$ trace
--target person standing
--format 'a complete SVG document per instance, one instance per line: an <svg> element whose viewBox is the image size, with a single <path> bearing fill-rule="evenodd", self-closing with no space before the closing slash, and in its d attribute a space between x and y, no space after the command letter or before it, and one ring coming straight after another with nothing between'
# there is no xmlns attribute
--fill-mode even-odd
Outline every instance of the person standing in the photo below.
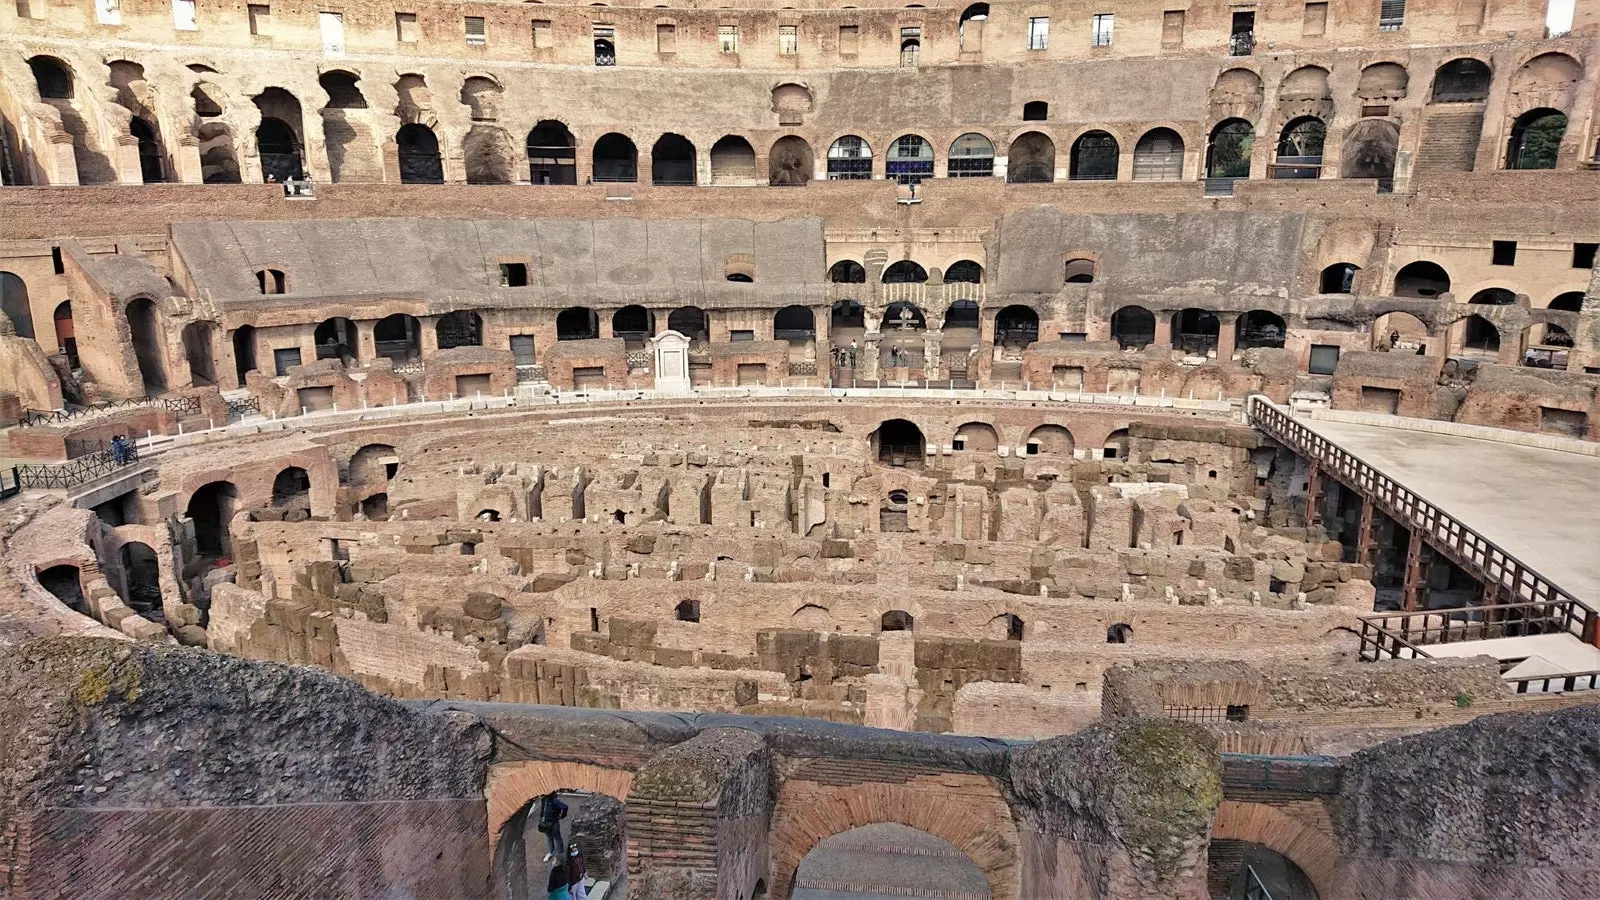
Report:
<svg viewBox="0 0 1600 900"><path fill-rule="evenodd" d="M553 792L541 798L539 810L538 830L547 837L547 852L544 857L545 862L554 861L559 867L563 861L563 844L561 832L561 820L566 817L568 810L567 805Z"/></svg>
<svg viewBox="0 0 1600 900"><path fill-rule="evenodd" d="M572 900L567 873L567 868L559 857L552 866L547 884L547 900Z"/></svg>
<svg viewBox="0 0 1600 900"><path fill-rule="evenodd" d="M588 900L586 882L587 872L586 861L576 843L569 848L567 871L569 888L572 900Z"/></svg>

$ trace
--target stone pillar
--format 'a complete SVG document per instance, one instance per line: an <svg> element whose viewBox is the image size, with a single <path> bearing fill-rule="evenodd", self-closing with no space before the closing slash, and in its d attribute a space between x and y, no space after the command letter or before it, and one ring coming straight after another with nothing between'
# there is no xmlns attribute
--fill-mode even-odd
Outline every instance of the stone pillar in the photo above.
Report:
<svg viewBox="0 0 1600 900"><path fill-rule="evenodd" d="M942 364L941 356L942 342L942 332L935 331L924 333L924 378L928 380L941 379L945 376L941 375Z"/></svg>
<svg viewBox="0 0 1600 900"><path fill-rule="evenodd" d="M1219 328L1217 351L1217 359L1220 364L1231 360L1236 349L1237 330L1239 315L1218 314Z"/></svg>
<svg viewBox="0 0 1600 900"><path fill-rule="evenodd" d="M869 332L863 336L857 360L857 374L864 379L879 379L879 351L880 332Z"/></svg>
<svg viewBox="0 0 1600 900"><path fill-rule="evenodd" d="M356 343L357 341L356 354L359 362L364 365L371 362L377 356L375 336L375 330L376 320L362 320L355 323L357 334Z"/></svg>
<svg viewBox="0 0 1600 900"><path fill-rule="evenodd" d="M438 317L433 316L417 317L419 331L418 342L421 352L425 357L438 351L437 334L436 329Z"/></svg>
<svg viewBox="0 0 1600 900"><path fill-rule="evenodd" d="M176 142L171 157L174 180L179 183L188 184L203 184L203 172L199 149L198 139L191 135L184 135Z"/></svg>
<svg viewBox="0 0 1600 900"><path fill-rule="evenodd" d="M1158 311L1153 311L1155 319L1155 332L1153 343L1157 347L1169 349L1172 347L1172 326L1173 316L1170 312Z"/></svg>

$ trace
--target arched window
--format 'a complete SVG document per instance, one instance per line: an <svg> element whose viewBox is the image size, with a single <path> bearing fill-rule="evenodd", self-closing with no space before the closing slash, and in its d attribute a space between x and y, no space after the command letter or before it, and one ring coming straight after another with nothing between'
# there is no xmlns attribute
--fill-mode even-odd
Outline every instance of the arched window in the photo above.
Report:
<svg viewBox="0 0 1600 900"><path fill-rule="evenodd" d="M1035 131L1022 134L1013 140L1008 151L1007 181L1011 183L1051 183L1055 176L1055 148L1052 140L1044 134Z"/></svg>
<svg viewBox="0 0 1600 900"><path fill-rule="evenodd" d="M618 182L623 183L636 182L638 176L636 147L631 139L619 133L608 133L597 140L593 152L593 181L598 182Z"/></svg>
<svg viewBox="0 0 1600 900"><path fill-rule="evenodd" d="M1319 281L1319 292L1325 294L1347 294L1352 293L1355 276L1360 267L1349 263L1339 263L1327 267L1322 271Z"/></svg>
<svg viewBox="0 0 1600 900"><path fill-rule="evenodd" d="M1560 145L1565 133L1568 121L1565 115L1553 109L1537 109L1521 115L1513 125L1507 148L1505 168L1510 169L1555 169Z"/></svg>
<svg viewBox="0 0 1600 900"><path fill-rule="evenodd" d="M1270 177L1276 179L1312 179L1320 177L1323 152L1326 134L1326 124L1320 119L1309 115L1294 120L1287 124L1280 135L1275 162L1271 170Z"/></svg>
<svg viewBox="0 0 1600 900"><path fill-rule="evenodd" d="M28 61L41 99L72 99L74 95L74 82L70 71L62 61L47 56L35 56Z"/></svg>
<svg viewBox="0 0 1600 900"><path fill-rule="evenodd" d="M595 39L594 44L594 55L595 65L604 67L616 65L616 51L612 41L605 39Z"/></svg>
<svg viewBox="0 0 1600 900"><path fill-rule="evenodd" d="M264 295L280 295L286 293L286 276L281 270L271 269L258 270L256 276L260 293Z"/></svg>
<svg viewBox="0 0 1600 900"><path fill-rule="evenodd" d="M952 143L947 168L948 177L954 178L977 177L992 177L994 169L994 151L993 144L981 134L969 133L959 137Z"/></svg>
<svg viewBox="0 0 1600 900"><path fill-rule="evenodd" d="M931 178L934 173L934 154L932 146L927 140L917 135L903 135L891 144L887 160L887 171L888 177L903 184L917 184L926 178Z"/></svg>
<svg viewBox="0 0 1600 900"><path fill-rule="evenodd" d="M654 335L654 315L642 305L628 305L614 312L612 326L613 336L624 340L631 345L630 349L636 349Z"/></svg>
<svg viewBox="0 0 1600 900"><path fill-rule="evenodd" d="M920 48L920 39L915 37L906 37L902 39L900 50L900 66L905 67L913 67L917 65Z"/></svg>
<svg viewBox="0 0 1600 900"><path fill-rule="evenodd" d="M315 329L314 338L317 359L355 359L359 346L356 326L349 318L335 317L323 321Z"/></svg>
<svg viewBox="0 0 1600 900"><path fill-rule="evenodd" d="M880 630L885 632L892 631L912 631L914 627L914 618L910 613L900 610L892 610L882 614L880 621Z"/></svg>
<svg viewBox="0 0 1600 900"><path fill-rule="evenodd" d="M1581 311L1584 295L1582 291L1574 291L1560 294L1552 300L1548 308L1554 310L1577 312Z"/></svg>
<svg viewBox="0 0 1600 900"><path fill-rule="evenodd" d="M1205 355L1217 349L1220 330L1220 321L1214 313L1199 308L1189 308L1181 311L1174 316L1173 329L1173 346L1195 355Z"/></svg>
<svg viewBox="0 0 1600 900"><path fill-rule="evenodd" d="M1095 279L1096 266L1093 260L1082 258L1067 259L1064 268L1064 283L1092 283Z"/></svg>
<svg viewBox="0 0 1600 900"><path fill-rule="evenodd" d="M996 318L996 342L1010 349L1023 349L1037 341L1039 333L1039 320L1038 313L1030 307L1019 305L1011 305L1000 310Z"/></svg>
<svg viewBox="0 0 1600 900"><path fill-rule="evenodd" d="M1508 306L1516 303L1515 295L1512 291L1502 288L1486 288L1473 295L1469 301L1470 305Z"/></svg>
<svg viewBox="0 0 1600 900"><path fill-rule="evenodd" d="M557 332L557 340L581 340L598 338L598 316L592 309L581 307L571 307L558 314L556 322Z"/></svg>
<svg viewBox="0 0 1600 900"><path fill-rule="evenodd" d="M829 180L869 180L872 176L872 150L865 140L853 135L846 135L835 140L829 148L827 162L827 176Z"/></svg>
<svg viewBox="0 0 1600 900"><path fill-rule="evenodd" d="M792 345L803 345L815 337L815 315L808 307L795 305L779 310L774 316L774 339L787 341Z"/></svg>
<svg viewBox="0 0 1600 900"><path fill-rule="evenodd" d="M387 358L398 365L413 361L419 356L421 331L419 322L415 317L397 312L377 322L374 327L374 342L377 355Z"/></svg>
<svg viewBox="0 0 1600 900"><path fill-rule="evenodd" d="M916 262L909 260L901 260L887 267L884 272L882 280L884 284L905 283L925 283L928 277L926 270Z"/></svg>
<svg viewBox="0 0 1600 900"><path fill-rule="evenodd" d="M536 185L576 185L575 140L569 129L560 122L545 120L537 123L527 136L526 146L530 169L530 183Z"/></svg>
<svg viewBox="0 0 1600 900"><path fill-rule="evenodd" d="M910 421L902 419L892 419L884 422L873 432L872 439L876 458L881 462L896 466L920 465L924 454L925 440L920 428Z"/></svg>
<svg viewBox="0 0 1600 900"><path fill-rule="evenodd" d="M1236 324L1236 347L1241 350L1256 348L1280 348L1284 346L1287 332L1286 323L1282 317L1272 312L1264 310L1252 310L1240 316Z"/></svg>
<svg viewBox="0 0 1600 900"><path fill-rule="evenodd" d="M1133 163L1133 181L1150 181L1181 180L1183 171L1184 142L1179 134L1170 128L1156 128L1144 134L1136 144Z"/></svg>
<svg viewBox="0 0 1600 900"><path fill-rule="evenodd" d="M441 156L437 137L431 129L419 123L410 123L401 127L396 138L402 184L444 184L444 177Z"/></svg>
<svg viewBox="0 0 1600 900"><path fill-rule="evenodd" d="M302 170L299 140L293 128L283 120L273 117L264 117L256 131L257 146L264 177L280 182L299 178Z"/></svg>
<svg viewBox="0 0 1600 900"><path fill-rule="evenodd" d="M1481 102L1487 99L1492 79L1492 73L1488 65L1476 59L1462 58L1445 63L1436 70L1431 99L1432 103L1456 103Z"/></svg>
<svg viewBox="0 0 1600 900"><path fill-rule="evenodd" d="M944 273L944 282L949 283L982 283L983 267L971 260L960 260L950 265Z"/></svg>
<svg viewBox="0 0 1600 900"><path fill-rule="evenodd" d="M1044 101L1028 101L1024 103L1022 117L1024 121L1047 121L1048 117L1048 102Z"/></svg>
<svg viewBox="0 0 1600 900"><path fill-rule="evenodd" d="M1450 290L1450 276L1440 265L1426 261L1416 261L1403 266L1395 276L1394 296L1401 297L1433 298Z"/></svg>
<svg viewBox="0 0 1600 900"><path fill-rule="evenodd" d="M1480 354L1489 355L1498 354L1500 347L1500 335L1497 327L1482 316L1474 314L1463 319L1462 342L1463 351L1475 351Z"/></svg>
<svg viewBox="0 0 1600 900"><path fill-rule="evenodd" d="M10 272L0 272L0 309L11 322L17 335L24 338L36 338L31 312L29 293L22 278Z"/></svg>
<svg viewBox="0 0 1600 900"><path fill-rule="evenodd" d="M1070 180L1113 180L1117 178L1119 147L1115 138L1107 132L1095 130L1085 133L1074 142L1071 152Z"/></svg>
<svg viewBox="0 0 1600 900"><path fill-rule="evenodd" d="M689 338L691 342L705 343L709 340L708 321L705 311L697 307L683 307L668 313L667 328Z"/></svg>
<svg viewBox="0 0 1600 900"><path fill-rule="evenodd" d="M1249 178L1250 160L1253 146L1254 128L1249 122L1236 118L1223 121L1213 129L1207 146L1206 174L1207 178Z"/></svg>
<svg viewBox="0 0 1600 900"><path fill-rule="evenodd" d="M830 267L828 275L830 283L862 284L866 282L866 273L864 268L861 264L851 260L840 260Z"/></svg>
<svg viewBox="0 0 1600 900"><path fill-rule="evenodd" d="M969 23L972 23L971 27L977 35L981 35L981 28L990 15L989 5L985 3L975 3L968 6L961 14L958 24L958 43L961 48L973 50L981 49L980 42L975 40L969 47L968 39Z"/></svg>
<svg viewBox="0 0 1600 900"><path fill-rule="evenodd" d="M689 140L679 134L669 133L661 136L651 150L652 183L658 185L692 185L696 183L696 171L695 148Z"/></svg>

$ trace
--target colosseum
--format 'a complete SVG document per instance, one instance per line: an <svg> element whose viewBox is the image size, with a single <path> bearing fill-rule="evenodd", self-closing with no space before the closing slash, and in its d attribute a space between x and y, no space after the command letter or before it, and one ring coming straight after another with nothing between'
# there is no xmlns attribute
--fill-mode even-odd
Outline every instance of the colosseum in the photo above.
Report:
<svg viewBox="0 0 1600 900"><path fill-rule="evenodd" d="M72 900L1598 900L1600 856L1600 0L1169 1L689 2L14 0L0 14L0 899Z"/></svg>

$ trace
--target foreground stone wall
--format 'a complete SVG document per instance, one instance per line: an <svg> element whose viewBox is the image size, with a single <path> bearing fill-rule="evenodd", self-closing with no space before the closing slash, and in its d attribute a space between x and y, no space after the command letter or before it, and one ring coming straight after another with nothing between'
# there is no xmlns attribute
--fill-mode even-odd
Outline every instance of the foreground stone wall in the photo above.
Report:
<svg viewBox="0 0 1600 900"><path fill-rule="evenodd" d="M8 762L0 779L0 818L9 823L0 850L6 897L31 898L180 898L260 896L295 898L418 896L465 900L483 898L488 869L482 789L487 746L485 732L468 717L420 715L338 678L302 669L248 662L209 652L82 638L62 638L11 647L0 665L0 742Z"/></svg>

